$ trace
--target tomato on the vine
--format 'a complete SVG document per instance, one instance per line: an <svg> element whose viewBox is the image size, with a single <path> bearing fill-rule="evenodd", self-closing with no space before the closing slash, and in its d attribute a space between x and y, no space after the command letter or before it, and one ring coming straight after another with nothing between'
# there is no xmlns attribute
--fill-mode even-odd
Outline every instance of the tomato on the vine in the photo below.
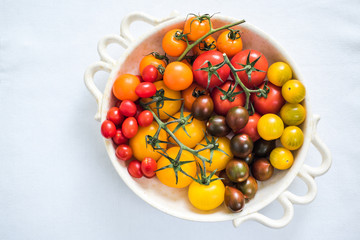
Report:
<svg viewBox="0 0 360 240"><path fill-rule="evenodd" d="M249 116L248 122L247 123L245 127L236 132L236 134L239 133L247 134L252 140L254 142L261 138L257 130L257 128L258 122L261 116L261 115L255 112L253 115Z"/></svg>
<svg viewBox="0 0 360 240"><path fill-rule="evenodd" d="M267 60L263 54L255 50L248 49L240 52L235 55L231 60L231 64L237 69L245 69L245 70L237 72L237 74L242 82L247 88L252 89L260 85L264 80L266 76L266 72L268 69L268 64ZM231 74L232 78L235 79L232 73Z"/></svg>
<svg viewBox="0 0 360 240"><path fill-rule="evenodd" d="M168 31L163 38L162 43L162 47L166 54L173 57L177 57L181 55L185 50L187 46L186 42L182 36L183 34L181 29L173 29L169 31Z"/></svg>
<svg viewBox="0 0 360 240"><path fill-rule="evenodd" d="M146 66L151 65L152 65L157 68L161 65L161 66L165 68L167 64L164 60L158 58L163 58L162 56L157 53L153 53L143 57L140 63L139 68L140 73L144 79L143 71ZM162 79L162 75L158 70L158 74L156 80L158 80Z"/></svg>
<svg viewBox="0 0 360 240"><path fill-rule="evenodd" d="M137 123L138 121L139 126L144 127L149 126L153 121L153 115L149 110L145 110L141 112L137 118Z"/></svg>
<svg viewBox="0 0 360 240"><path fill-rule="evenodd" d="M194 54L198 56L199 55L207 51L213 50L217 50L216 44L216 40L211 36L208 36L199 43L192 48Z"/></svg>
<svg viewBox="0 0 360 240"><path fill-rule="evenodd" d="M243 46L242 40L239 32L235 31L225 30L219 36L217 40L217 46L219 51L225 53L230 58L231 58L235 55L242 50Z"/></svg>
<svg viewBox="0 0 360 240"><path fill-rule="evenodd" d="M234 84L235 85L233 81L227 81L218 88L214 88L211 94L214 104L214 109L217 114L225 116L229 110L233 107L238 106L244 106L245 104L245 96L244 92L240 93L242 90L239 85L234 88Z"/></svg>
<svg viewBox="0 0 360 240"><path fill-rule="evenodd" d="M184 34L187 34L188 39L191 41L195 41L203 36L210 31L210 24L211 20L206 18L204 18L197 16L193 16L186 20L184 27Z"/></svg>
<svg viewBox="0 0 360 240"><path fill-rule="evenodd" d="M193 76L192 69L184 63L180 62L171 62L166 68L164 74L164 82L167 87L172 90L177 91L185 90L187 88L192 84L193 80Z"/></svg>
<svg viewBox="0 0 360 240"><path fill-rule="evenodd" d="M126 144L120 144L116 149L115 153L118 159L123 160L121 161L126 161L131 159L133 154L132 150L130 146Z"/></svg>
<svg viewBox="0 0 360 240"><path fill-rule="evenodd" d="M140 84L140 82L139 78L134 75L130 74L123 74L118 77L115 81L112 88L113 93L117 99L122 100L126 100L135 101L139 98L135 92L136 87Z"/></svg>
<svg viewBox="0 0 360 240"><path fill-rule="evenodd" d="M125 119L122 125L122 131L124 136L129 139L133 137L137 134L138 128L138 124L135 118L134 117L130 117Z"/></svg>
<svg viewBox="0 0 360 240"><path fill-rule="evenodd" d="M202 87L197 84L198 83L193 82L190 86L181 92L181 96L184 100L184 106L189 110L191 110L193 102L196 100L197 96L199 96L203 94L205 95L208 94L208 90L206 90ZM195 89L195 96L193 95L194 91Z"/></svg>
<svg viewBox="0 0 360 240"><path fill-rule="evenodd" d="M259 97L254 94L251 95L251 99L253 103L253 105L256 111L262 114L273 113L275 114L279 112L281 108L285 103L285 101L281 93L281 88L280 88L276 86L271 83L267 83L267 87L269 88L269 92L267 93L267 97ZM265 83L264 83L260 86L260 90L264 88Z"/></svg>

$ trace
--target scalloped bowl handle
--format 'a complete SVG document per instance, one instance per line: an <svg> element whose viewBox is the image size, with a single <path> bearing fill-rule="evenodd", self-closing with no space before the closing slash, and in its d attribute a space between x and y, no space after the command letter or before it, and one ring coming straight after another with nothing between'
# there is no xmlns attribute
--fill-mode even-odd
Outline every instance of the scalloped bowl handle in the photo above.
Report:
<svg viewBox="0 0 360 240"><path fill-rule="evenodd" d="M254 220L266 226L274 228L281 228L285 226L292 220L294 213L294 209L293 204L307 204L314 200L316 196L317 192L317 186L314 178L318 176L322 175L328 171L331 165L332 161L330 152L328 148L322 141L316 132L317 124L320 119L320 115L313 115L312 122L312 137L311 142L317 149L320 153L322 157L322 164L318 167L311 167L305 164L302 167L297 176L304 181L307 185L308 191L305 195L299 196L287 190L280 195L277 199L280 203L284 209L284 215L279 219L272 219L264 215L257 212L235 219L233 221L234 226L237 227L242 223L248 220Z"/></svg>

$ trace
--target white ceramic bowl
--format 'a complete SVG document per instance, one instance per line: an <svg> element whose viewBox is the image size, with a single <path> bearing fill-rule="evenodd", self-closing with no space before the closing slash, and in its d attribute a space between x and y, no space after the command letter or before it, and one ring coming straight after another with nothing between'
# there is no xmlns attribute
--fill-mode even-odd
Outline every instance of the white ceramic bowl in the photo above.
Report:
<svg viewBox="0 0 360 240"><path fill-rule="evenodd" d="M140 197L151 205L164 212L180 218L197 221L206 221L210 222L232 220L235 226L239 226L242 222L252 219L270 227L278 228L284 226L290 222L294 213L293 203L298 204L306 204L312 201L315 197L317 190L314 178L325 173L331 165L331 157L329 151L316 134L316 127L319 117L311 114L309 96L306 96L304 104L307 110L307 117L302 126L305 138L303 146L299 150L294 152L295 161L292 167L286 171L277 171L269 181L259 182L259 189L254 199L250 201L241 213L230 213L223 205L212 211L205 212L195 209L189 202L187 196L187 189L173 189L162 184L155 178L150 180L145 178L139 179L132 178L128 173L124 162L119 162L115 155L115 149L111 140L105 140L105 145L113 165L124 182ZM106 36L99 42L98 49L101 60L90 66L85 73L85 84L98 102L98 111L95 117L97 121L104 121L109 108L113 106L115 100L111 92L113 83L118 75L126 73L139 74L138 69L139 62L144 55L155 50L161 52L161 40L165 33L172 28L182 28L185 18L174 12L169 17L162 19L157 19L143 13L133 13L124 18L121 24L121 34ZM290 65L297 80L304 81L295 63L281 46L277 42L262 31L248 23L237 26L243 32L242 37L244 44L244 49L255 49L263 53L270 64L277 61L284 61ZM284 209L284 215L279 219L274 220L257 212L275 200L279 200ZM322 156L322 163L318 168L309 167L304 162L310 143L314 144ZM133 38L128 27L135 21L144 21L154 26L152 30L138 39ZM286 190L297 175L307 184L308 192L303 196L298 196ZM101 69L110 73L105 89L102 94L95 85L93 79L95 73ZM111 58L106 49L108 44L117 43L126 49L124 54L117 61ZM236 21L236 19L215 14L213 20L214 28Z"/></svg>

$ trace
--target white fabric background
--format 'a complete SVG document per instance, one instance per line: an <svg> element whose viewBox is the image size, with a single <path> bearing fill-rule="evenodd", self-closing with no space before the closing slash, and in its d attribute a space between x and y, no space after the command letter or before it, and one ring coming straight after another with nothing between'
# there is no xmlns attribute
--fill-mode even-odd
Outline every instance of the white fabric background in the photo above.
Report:
<svg viewBox="0 0 360 240"><path fill-rule="evenodd" d="M273 1L199 1L140 1L108 0L98 1L80 0L76 1L34 0L0 0L0 223L0 239L205 239L358 239L360 210L359 206L360 162L359 137L360 103L359 99L360 51L360 4L358 0L337 1L333 0ZM212 13L217 12L246 20L259 27L279 41L296 61L305 77L313 112L322 115L318 130L319 134L328 145L333 155L333 166L327 174L318 178L318 196L310 205L295 206L295 216L288 226L279 230L270 229L254 222L246 222L236 230L230 222L212 223L189 222L165 214L153 208L136 196L120 179L109 161L100 133L100 124L92 119L96 111L96 103L83 84L83 73L88 65L98 60L96 45L101 36L118 32L121 19L131 11L143 11L155 16L164 17L175 8L184 15L190 12ZM277 203L262 211L272 217L280 217L283 211ZM320 155L311 147L307 160L310 165L319 165ZM290 188L297 193L306 193L306 187L301 181L295 181ZM132 29L140 33L151 28L144 24L135 24ZM106 74L98 74L97 79L100 87L105 85ZM122 52L114 48L115 54Z"/></svg>

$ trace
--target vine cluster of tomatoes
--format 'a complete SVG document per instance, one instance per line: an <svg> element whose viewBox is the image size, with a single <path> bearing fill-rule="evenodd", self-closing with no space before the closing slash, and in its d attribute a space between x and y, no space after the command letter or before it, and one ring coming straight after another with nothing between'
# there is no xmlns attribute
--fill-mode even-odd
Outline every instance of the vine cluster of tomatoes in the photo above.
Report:
<svg viewBox="0 0 360 240"><path fill-rule="evenodd" d="M164 35L162 45L165 55L154 52L143 57L139 65L141 75L125 74L118 76L113 85L113 94L119 102L107 112L107 119L102 123L101 132L105 138L111 138L116 146L116 155L119 160L126 161L130 175L136 178L144 176L150 178L156 176L165 185L176 188L188 187L188 197L191 204L200 210L211 210L224 203L232 211L237 212L242 210L246 202L254 197L258 188L257 181L266 181L273 175L274 169L284 170L290 168L295 160L291 151L301 147L304 137L302 131L298 126L305 120L306 110L301 104L305 96L305 88L301 82L292 78L292 71L289 65L283 62L275 62L269 68L267 58L259 51L252 49L243 50L243 43L239 30L230 28L245 21L240 21L214 29L209 14L199 16L195 15L187 19L183 29L172 29ZM213 34L220 31L216 40ZM174 59L170 62L168 56Z"/></svg>

